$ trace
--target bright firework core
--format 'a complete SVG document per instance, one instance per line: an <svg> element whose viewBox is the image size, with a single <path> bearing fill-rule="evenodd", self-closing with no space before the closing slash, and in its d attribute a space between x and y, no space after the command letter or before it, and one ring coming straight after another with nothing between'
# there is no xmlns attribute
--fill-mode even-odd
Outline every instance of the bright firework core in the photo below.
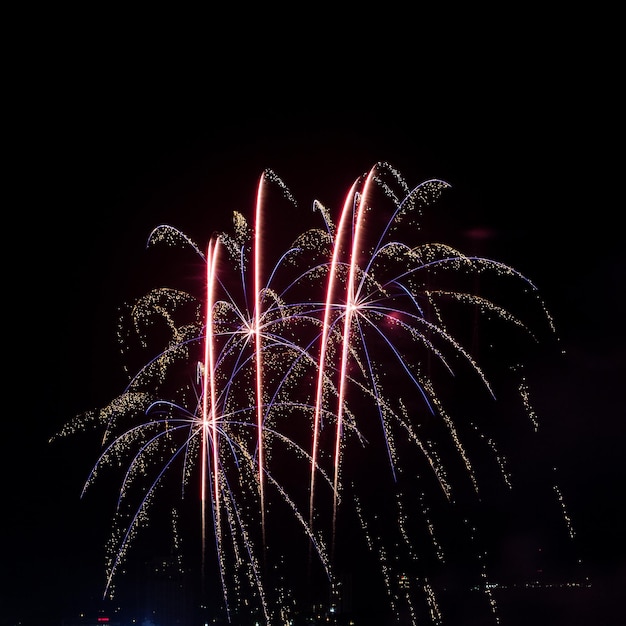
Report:
<svg viewBox="0 0 626 626"><path fill-rule="evenodd" d="M317 224L304 230L284 252L272 248L266 212L270 203L296 204L285 184L269 169L260 177L252 226L242 213L233 213L233 230L212 235L205 252L177 228L161 224L150 233L148 247L166 244L188 250L205 264L205 290L197 295L172 288L156 288L137 300L121 319L119 337L128 356L144 355L124 391L105 407L78 417L62 429L61 436L92 425L103 431L103 449L85 485L86 490L105 469L122 468L121 486L108 549L106 595L111 596L132 542L154 513L156 496L176 483L179 495L199 493L202 540L202 575L220 582L223 613L233 624L251 615L264 624L282 624L321 605L334 614L356 612L356 588L367 589L368 604L360 610L388 613L401 623L442 623L446 610L442 573L452 560L458 585L478 589L482 607L498 624L498 610L473 523L465 517L482 497L482 479L511 489L511 476L495 435L492 404L497 394L492 377L504 369L518 375L516 394L533 427L537 425L518 358L522 339L533 344L538 333L553 332L552 322L529 279L508 265L482 257L468 256L447 244L420 242L422 214L450 185L434 178L411 188L388 163L379 163L352 184L336 221L318 201L313 206ZM475 567L458 567L459 549L445 544L451 534L455 547L464 536L474 556ZM479 327L483 336L496 338L497 349L474 345ZM514 363L503 362L502 342L510 337ZM492 475L484 477L483 457Z"/></svg>

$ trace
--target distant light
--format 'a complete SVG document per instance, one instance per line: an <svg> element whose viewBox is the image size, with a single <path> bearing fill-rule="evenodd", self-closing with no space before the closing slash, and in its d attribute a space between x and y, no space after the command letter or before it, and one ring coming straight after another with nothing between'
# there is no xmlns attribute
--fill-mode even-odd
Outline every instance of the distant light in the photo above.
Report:
<svg viewBox="0 0 626 626"><path fill-rule="evenodd" d="M99 622L109 622L109 618L107 617L98 617L97 620Z"/></svg>
<svg viewBox="0 0 626 626"><path fill-rule="evenodd" d="M466 237L476 240L485 240L494 238L497 234L495 230L488 227L475 227L468 230L464 233Z"/></svg>

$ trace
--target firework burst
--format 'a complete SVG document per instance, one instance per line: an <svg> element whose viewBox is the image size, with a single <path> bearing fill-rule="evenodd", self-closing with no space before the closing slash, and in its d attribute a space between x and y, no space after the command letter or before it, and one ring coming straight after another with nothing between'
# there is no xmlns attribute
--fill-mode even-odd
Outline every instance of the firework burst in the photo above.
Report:
<svg viewBox="0 0 626 626"><path fill-rule="evenodd" d="M148 247L170 245L188 249L205 264L205 289L200 295L169 288L154 289L130 306L120 322L119 338L130 355L137 344L152 355L130 378L128 386L109 405L71 420L58 435L66 435L92 426L102 430L102 452L85 483L86 490L107 467L123 468L108 554L105 596L113 594L115 579L139 530L149 521L158 490L174 479L182 496L195 489L201 503L203 570L209 568L208 547L214 554L228 620L255 613L267 624L285 623L316 601L335 609L348 607L345 583L356 562L374 564L363 576L379 583L382 597L398 620L443 622L436 575L447 556L434 509L440 507L448 517L466 482L477 497L482 486L473 459L477 439L497 461L497 472L510 487L510 475L496 441L479 429L458 400L459 386L449 395L451 382L459 379L492 400L495 394L490 374L474 349L463 320L483 320L534 342L536 333L522 315L532 306L542 314L539 332L555 330L532 282L510 266L486 258L467 255L444 243L423 243L421 228L423 213L450 185L435 178L413 187L388 163L379 163L352 184L336 221L320 202L313 203L317 224L304 230L273 264L266 209L277 191L281 202L296 204L284 182L268 169L260 178L252 225L239 211L233 214L233 231L213 234L205 251L177 228L161 224L150 233ZM495 622L499 618L482 563L478 567L478 581ZM519 309L498 299L504 292L522 294ZM521 385L523 406L530 408L526 386ZM463 524L463 531L472 536L471 524Z"/></svg>

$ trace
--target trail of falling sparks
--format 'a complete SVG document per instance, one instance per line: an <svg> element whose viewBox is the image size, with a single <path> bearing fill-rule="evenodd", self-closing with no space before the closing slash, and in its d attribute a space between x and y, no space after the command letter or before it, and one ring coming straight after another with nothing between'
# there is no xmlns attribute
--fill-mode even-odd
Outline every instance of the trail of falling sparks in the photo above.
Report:
<svg viewBox="0 0 626 626"><path fill-rule="evenodd" d="M352 225L352 245L350 253L346 305L342 337L342 343L341 362L339 370L340 381L337 408L337 419L334 458L334 466L335 470L333 502L333 547L335 543L334 535L336 523L337 509L337 496L339 489L340 454L343 435L344 404L346 395L349 347L351 342L351 330L354 316L358 307L358 302L355 284L357 279L356 275L361 248L361 243L365 210L367 206L369 188L375 170L373 168L368 174L361 194L355 196L356 216ZM348 229L349 218L342 216L341 221L335 245L341 245L344 234Z"/></svg>
<svg viewBox="0 0 626 626"><path fill-rule="evenodd" d="M206 334L203 373L203 405L202 410L203 424L202 447L202 472L201 476L202 484L202 522L203 572L205 560L204 552L207 540L206 533L206 502L208 469L207 464L212 458L213 462L214 490L213 497L215 505L215 527L218 531L217 540L219 544L221 522L220 517L220 497L218 476L219 472L219 459L218 454L219 448L218 433L217 394L214 374L215 370L215 362L214 319L213 315L216 286L215 275L220 243L219 238L212 238L209 243L206 259L207 263L206 288L207 295L206 314ZM211 450L208 449L211 442Z"/></svg>
<svg viewBox="0 0 626 626"><path fill-rule="evenodd" d="M263 372L261 322L262 317L261 302L262 285L261 274L263 222L263 192L265 177L262 176L258 186L255 220L254 251L254 292L255 296L253 329L255 344L256 366L256 396L257 418L257 447L259 474L259 486L262 532L265 533L265 505L263 472L264 464L263 435L264 416L263 401Z"/></svg>
<svg viewBox="0 0 626 626"><path fill-rule="evenodd" d="M312 455L309 506L309 524L312 528L313 522L316 467L318 454L318 445L324 396L326 369L326 361L333 306L335 299L335 284L339 261L340 246L336 245L347 226L346 224L349 218L351 205L353 201L358 181L355 181L347 196L341 213L338 231L332 253L332 258L328 277L320 346L315 401L315 408L313 428ZM335 476L337 476L337 450L335 450ZM337 420L337 433L340 434L340 416ZM333 493L337 493L337 482L335 477ZM337 404L341 409L341 399Z"/></svg>
<svg viewBox="0 0 626 626"><path fill-rule="evenodd" d="M486 369L466 346L450 312L452 305L474 310L536 340L527 323L489 296L470 292L461 279L466 275L505 278L536 295L534 283L513 268L494 260L466 255L445 244L415 242L417 218L450 185L432 178L411 189L397 171L387 163L378 163L351 184L336 225L318 200L313 205L324 224L302 232L271 269L266 253L271 237L267 210L272 187L280 188L283 198L296 205L284 183L269 169L259 178L252 227L238 211L233 214L233 232L213 234L204 253L187 235L166 224L152 230L148 246L164 243L189 249L206 263L204 298L167 288L153 290L130 309L131 324L145 349L155 320L161 320L170 334L167 343L133 375L127 388L105 408L71 420L58 435L69 434L93 424L104 429L103 450L86 483L85 490L103 469L130 460L122 482L107 566L107 594L135 535L147 519L158 487L179 465L183 488L199 470L203 573L212 521L222 591L229 620L240 611L260 611L268 625L301 609L293 567L300 563L294 543L281 545L286 512L309 548L331 588L346 567L338 516L345 484L351 489L352 503L369 552L380 565L382 583L394 612L404 597L413 624L419 621L419 604L409 590L420 589L432 623L445 622L434 584L420 563L425 551L413 536L421 525L430 541L430 555L438 564L445 561L432 510L420 486L421 524L401 500L409 477L428 471L448 507L454 504L455 463L459 462L476 495L480 484L471 459L477 440L493 455L508 487L512 476L493 437L454 418L437 391L437 372L453 376L469 371L492 399L496 395ZM346 459L367 450L367 467L382 481L381 462L393 480L388 495L397 511L397 525L385 546L380 526L384 497L366 497L372 485ZM196 367L196 383L181 386L169 380L175 370ZM143 480L150 481L129 519L123 511ZM535 427L537 420L525 381L519 388L522 403ZM330 490L330 533L320 517ZM304 468L309 488L301 492L294 477ZM378 212L379 193L393 208L388 214ZM552 333L554 326L541 300L537 300ZM445 465L446 446L451 446L455 461ZM468 431L478 433L471 445L462 442ZM330 424L333 435L325 437L324 428ZM375 458L380 448L385 460Z"/></svg>

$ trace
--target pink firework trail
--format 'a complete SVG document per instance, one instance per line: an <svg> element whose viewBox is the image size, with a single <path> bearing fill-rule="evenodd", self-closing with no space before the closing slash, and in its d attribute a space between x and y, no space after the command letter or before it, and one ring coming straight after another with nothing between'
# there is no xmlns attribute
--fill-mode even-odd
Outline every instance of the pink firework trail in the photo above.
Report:
<svg viewBox="0 0 626 626"><path fill-rule="evenodd" d="M258 186L255 217L254 252L254 292L255 296L254 309L254 323L253 330L255 343L256 369L256 390L258 458L259 474L259 490L262 520L261 521L263 535L265 532L265 507L263 471L264 465L263 440L264 415L263 396L263 387L262 336L261 332L262 314L261 306L263 286L261 276L262 264L263 208L263 188L266 177L262 176Z"/></svg>
<svg viewBox="0 0 626 626"><path fill-rule="evenodd" d="M217 478L219 469L218 456L219 445L218 438L217 393L213 374L215 370L214 337L214 329L212 313L214 306L216 284L215 275L219 249L219 239L212 239L209 244L207 252L207 281L206 332L203 374L203 403L202 407L203 427L201 458L202 458L202 490L201 495L202 503L202 539L203 551L206 544L206 502L208 469L207 464L209 460L213 459L213 476ZM216 528L220 528L220 494L218 481L214 480L214 496L216 518L215 523Z"/></svg>
<svg viewBox="0 0 626 626"><path fill-rule="evenodd" d="M106 407L75 418L59 433L63 436L92 425L104 429L103 451L86 481L85 490L105 468L126 461L108 554L106 594L113 595L113 581L132 542L154 507L155 494L173 474L183 491L199 472L204 570L211 523L225 610L230 621L252 613L266 624L287 623L316 591L300 568L302 545L317 564L325 599L330 588L333 605L341 577L360 557L350 559L342 547L361 529L367 554L377 566L384 595L395 616L424 614L436 625L442 619L437 592L423 563L445 561L430 505L422 504L418 514L405 508L405 497L425 503L424 473L448 507L454 503L453 484L467 480L478 495L479 481L471 458L478 441L486 441L505 483L511 483L508 470L493 438L476 436L477 428L452 417L436 389L438 377L457 375L477 381L491 399L495 392L485 369L467 347L467 336L455 327L459 309L482 315L534 340L536 334L511 308L498 304L495 296L474 291L477 281L502 280L522 289L523 310L527 310L527 292L537 293L531 281L507 265L481 257L468 256L445 244L420 242L419 223L423 211L450 185L434 178L410 189L398 171L381 162L352 183L335 226L325 206L313 203L322 224L301 232L273 266L270 260L271 231L266 226L274 189L293 211L295 202L285 184L268 169L258 183L252 228L241 213L233 213L233 233L218 233L209 240L205 255L189 237L167 224L154 228L147 243L175 245L191 251L205 263L205 293L199 299L186 291L159 287L129 307L130 332L119 337L130 345L136 335L141 350L150 349L151 329L161 327L160 342L131 379L126 389ZM553 333L551 319L537 297L538 319ZM497 615L483 571L481 584L493 616ZM340 524L342 506L353 523L347 530ZM427 555L418 529L430 536L430 551ZM528 409L527 386L521 394ZM390 486L377 489L390 476ZM346 490L352 501L344 506Z"/></svg>

